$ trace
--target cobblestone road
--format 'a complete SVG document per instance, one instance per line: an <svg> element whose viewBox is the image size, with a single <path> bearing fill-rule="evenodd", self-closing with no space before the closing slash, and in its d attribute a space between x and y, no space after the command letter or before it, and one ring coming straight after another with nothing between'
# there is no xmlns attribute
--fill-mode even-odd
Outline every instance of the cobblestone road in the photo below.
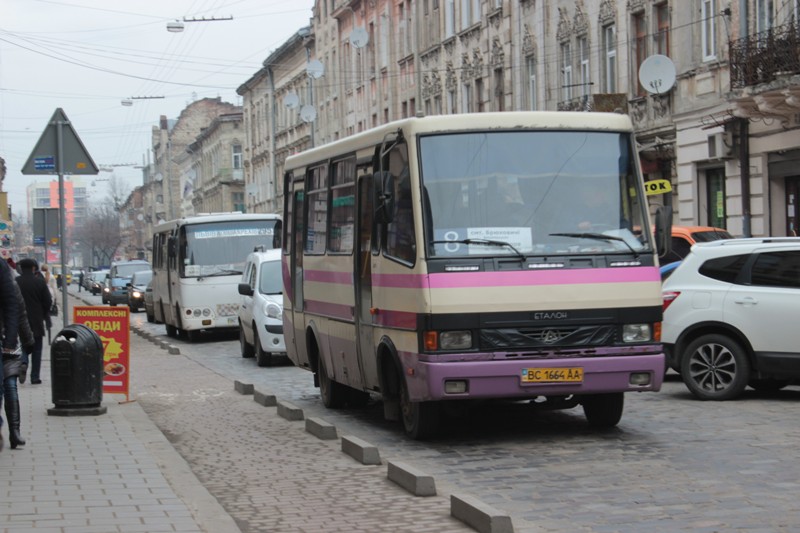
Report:
<svg viewBox="0 0 800 533"><path fill-rule="evenodd" d="M773 395L749 390L740 401L719 403L694 401L682 383L672 375L660 393L627 394L625 413L617 429L599 433L589 429L580 410L542 412L523 404L488 404L448 417L442 437L423 443L407 440L397 425L384 422L378 401L358 411L334 411L323 408L309 372L285 364L259 369L252 359L242 359L236 338L211 336L196 344L170 339L190 358L224 379L219 386L227 395L229 382L239 379L294 403L310 416L320 416L333 423L344 433L355 435L378 446L382 456L401 460L435 476L440 493L455 492L471 494L511 515L516 532L585 531L800 531L800 450L800 387L790 387ZM237 439L254 448L286 424L276 420L279 428L258 426L263 417L257 406ZM132 318L142 328L162 336L164 327L146 323L142 312ZM184 439L191 439L200 429L188 423L182 431ZM224 409L217 409L213 416L225 416ZM202 420L203 412L192 418ZM310 498L324 493L312 492ZM209 394L217 388L209 385Z"/></svg>

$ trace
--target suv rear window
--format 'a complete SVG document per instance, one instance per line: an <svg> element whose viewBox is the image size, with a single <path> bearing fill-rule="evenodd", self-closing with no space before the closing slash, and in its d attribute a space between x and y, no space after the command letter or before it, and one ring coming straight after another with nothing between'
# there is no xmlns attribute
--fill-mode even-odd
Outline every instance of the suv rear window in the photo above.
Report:
<svg viewBox="0 0 800 533"><path fill-rule="evenodd" d="M800 251L783 251L779 252L766 252L759 255L752 269L752 285L763 286L800 288Z"/></svg>
<svg viewBox="0 0 800 533"><path fill-rule="evenodd" d="M704 276L717 280L729 283L735 283L742 269L750 256L749 254L742 254L711 259L705 262L699 269L699 273Z"/></svg>

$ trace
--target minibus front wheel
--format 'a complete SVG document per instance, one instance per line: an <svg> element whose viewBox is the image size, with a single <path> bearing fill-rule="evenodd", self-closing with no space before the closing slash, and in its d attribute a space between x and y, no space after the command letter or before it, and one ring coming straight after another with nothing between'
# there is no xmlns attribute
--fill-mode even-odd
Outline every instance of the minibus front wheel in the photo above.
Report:
<svg viewBox="0 0 800 533"><path fill-rule="evenodd" d="M403 379L400 391L400 400L401 416L405 432L411 438L417 440L424 440L433 436L437 433L439 426L441 414L441 407L438 402L414 402L410 400L407 383Z"/></svg>

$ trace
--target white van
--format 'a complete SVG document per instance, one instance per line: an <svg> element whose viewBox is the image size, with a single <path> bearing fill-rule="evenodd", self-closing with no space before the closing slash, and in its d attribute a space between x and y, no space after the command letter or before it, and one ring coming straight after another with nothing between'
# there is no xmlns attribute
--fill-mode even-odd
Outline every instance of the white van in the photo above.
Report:
<svg viewBox="0 0 800 533"><path fill-rule="evenodd" d="M256 357L258 366L263 367L271 364L273 355L285 355L286 351L284 339L282 318L283 306L281 264L281 249L273 249L265 251L254 252L248 255L241 281L238 286L238 291L241 296L241 302L239 308L239 321L241 352L243 357Z"/></svg>

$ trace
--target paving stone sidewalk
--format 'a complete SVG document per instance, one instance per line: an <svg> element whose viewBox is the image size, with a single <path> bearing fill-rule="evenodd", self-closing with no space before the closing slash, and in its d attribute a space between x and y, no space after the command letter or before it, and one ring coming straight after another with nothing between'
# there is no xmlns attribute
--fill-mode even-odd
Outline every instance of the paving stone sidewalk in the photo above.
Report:
<svg viewBox="0 0 800 533"><path fill-rule="evenodd" d="M276 407L265 407L234 390L234 383L184 356L170 352L131 332L131 401L120 395L104 395L105 415L71 417L49 416L46 411L53 407L50 378L49 349L45 348L41 385L20 384L23 435L27 445L11 451L4 426L5 449L0 454L0 533L165 532L335 532L468 532L474 530L450 516L449 496L416 497L387 479L387 462L396 458L382 457L382 465L363 465L341 451L340 440L321 440L307 432L303 421L290 421L277 415ZM53 326L53 338L62 326L59 318Z"/></svg>

